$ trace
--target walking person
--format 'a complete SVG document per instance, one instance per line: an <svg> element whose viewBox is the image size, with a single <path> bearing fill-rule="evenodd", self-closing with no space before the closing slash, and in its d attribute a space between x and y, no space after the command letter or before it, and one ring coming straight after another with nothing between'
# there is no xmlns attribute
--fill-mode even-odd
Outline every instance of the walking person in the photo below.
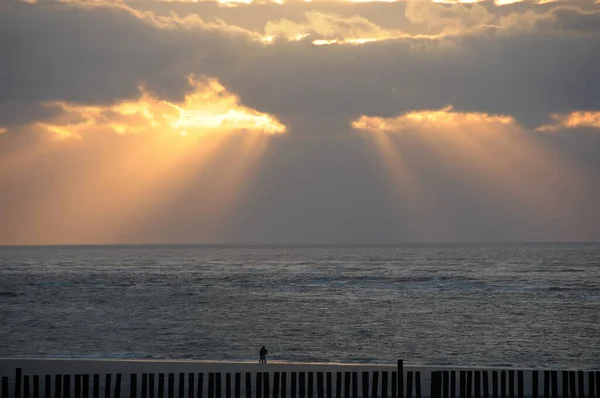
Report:
<svg viewBox="0 0 600 398"><path fill-rule="evenodd" d="M267 362L266 357L267 354L268 356L268 352L264 345L263 345L260 350L259 353L260 356L259 363L265 363Z"/></svg>

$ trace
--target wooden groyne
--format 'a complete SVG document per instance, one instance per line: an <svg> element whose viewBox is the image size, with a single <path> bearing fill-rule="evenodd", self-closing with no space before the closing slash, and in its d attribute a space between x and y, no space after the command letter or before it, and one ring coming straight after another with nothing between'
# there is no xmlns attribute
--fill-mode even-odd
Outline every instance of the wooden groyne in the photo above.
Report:
<svg viewBox="0 0 600 398"><path fill-rule="evenodd" d="M395 371L351 371L263 372L139 373L47 374L24 374L22 368L16 368L13 376L1 376L0 398L426 398L600 398L600 371L517 370L511 369L485 370L454 370L408 371L404 369L403 361L399 360Z"/></svg>

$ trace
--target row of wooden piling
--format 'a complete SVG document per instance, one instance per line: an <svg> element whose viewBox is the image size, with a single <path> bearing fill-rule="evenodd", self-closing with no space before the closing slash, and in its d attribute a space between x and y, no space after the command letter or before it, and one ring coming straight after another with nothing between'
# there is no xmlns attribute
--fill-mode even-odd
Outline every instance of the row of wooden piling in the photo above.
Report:
<svg viewBox="0 0 600 398"><path fill-rule="evenodd" d="M177 390L177 398L411 398L420 398L424 395L434 398L549 398L600 398L600 371L531 371L530 393L525 393L524 372L520 370L492 370L431 371L428 395L422 393L421 371L404 371L401 359L397 371L347 372L290 372L288 377L288 372L259 372L251 373L207 373L207 390L204 396L205 373L144 373L140 375L133 373L129 375L128 394L122 392L123 374L106 374L102 385L99 374L45 375L43 381L39 375L23 375L21 368L16 369L13 390L9 391L9 377L2 377L0 398L101 398L118 398L122 396L132 398L174 398ZM561 388L559 392L559 373L562 377Z"/></svg>
<svg viewBox="0 0 600 398"><path fill-rule="evenodd" d="M459 377L459 398L522 398L526 397L539 398L543 396L543 398L600 398L600 371L554 371L547 370L543 371L531 370L531 392L526 394L524 386L524 371L506 370L495 370L491 371L484 370L480 371L431 371L430 398L457 398L457 372ZM561 392L558 388L559 373L562 374ZM543 387L540 381L540 373L543 377ZM586 374L587 372L587 392L585 386ZM412 398L408 394L406 398Z"/></svg>

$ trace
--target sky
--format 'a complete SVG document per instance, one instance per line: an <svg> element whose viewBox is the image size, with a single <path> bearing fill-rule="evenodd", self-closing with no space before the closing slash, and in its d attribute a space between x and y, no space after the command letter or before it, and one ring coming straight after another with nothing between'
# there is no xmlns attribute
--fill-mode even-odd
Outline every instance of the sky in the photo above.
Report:
<svg viewBox="0 0 600 398"><path fill-rule="evenodd" d="M600 241L600 66L600 1L491 1L207 0L0 0L0 245L183 243L316 244L388 244L409 242L510 241Z"/></svg>

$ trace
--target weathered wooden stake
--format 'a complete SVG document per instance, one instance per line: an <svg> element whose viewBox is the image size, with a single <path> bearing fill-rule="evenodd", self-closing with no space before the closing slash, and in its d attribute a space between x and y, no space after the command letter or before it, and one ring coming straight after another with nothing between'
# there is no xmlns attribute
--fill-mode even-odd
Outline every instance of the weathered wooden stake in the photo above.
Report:
<svg viewBox="0 0 600 398"><path fill-rule="evenodd" d="M578 386L579 398L585 398L584 385L584 372L582 371L578 371Z"/></svg>
<svg viewBox="0 0 600 398"><path fill-rule="evenodd" d="M488 373L490 373L486 370L482 372L483 390L483 398L489 398L489 380Z"/></svg>
<svg viewBox="0 0 600 398"><path fill-rule="evenodd" d="M465 398L466 396L466 371L460 371L460 398Z"/></svg>
<svg viewBox="0 0 600 398"><path fill-rule="evenodd" d="M185 373L180 372L179 375L179 380L178 397L181 398L185 398L185 394L184 396L185 390Z"/></svg>
<svg viewBox="0 0 600 398"><path fill-rule="evenodd" d="M372 374L372 383L371 394L371 398L378 398L378 392L379 376L379 372L375 371L373 371Z"/></svg>
<svg viewBox="0 0 600 398"><path fill-rule="evenodd" d="M467 371L467 387L466 396L467 398L471 398L472 397L473 375L473 371Z"/></svg>
<svg viewBox="0 0 600 398"><path fill-rule="evenodd" d="M352 372L352 398L358 398L358 372Z"/></svg>
<svg viewBox="0 0 600 398"><path fill-rule="evenodd" d="M246 398L252 398L252 385L251 374L250 372L246 372L245 375L245 392Z"/></svg>
<svg viewBox="0 0 600 398"><path fill-rule="evenodd" d="M481 383L481 372L479 371L475 371L474 374L474 390L475 398L481 398L481 387L480 389Z"/></svg>
<svg viewBox="0 0 600 398"><path fill-rule="evenodd" d="M129 398L136 398L137 396L137 374L135 373L131 373L130 376L130 393ZM169 398L173 398L171 395Z"/></svg>
<svg viewBox="0 0 600 398"><path fill-rule="evenodd" d="M406 376L406 398L412 398L413 382L413 372L411 371L407 371ZM372 397L375 398L377 397Z"/></svg>
<svg viewBox="0 0 600 398"><path fill-rule="evenodd" d="M286 398L287 396L287 373L285 372L281 372L281 398Z"/></svg>
<svg viewBox="0 0 600 398"><path fill-rule="evenodd" d="M398 397L400 398L404 398L404 379L403 360L401 359L397 361L398 386Z"/></svg>
<svg viewBox="0 0 600 398"><path fill-rule="evenodd" d="M550 398L551 390L550 386L551 380L551 374L549 370L548 371L544 371L544 398ZM565 377L568 377L563 374L563 393L565 386L569 384L568 383L564 384ZM568 392L566 396L565 394L565 398L568 397Z"/></svg>
<svg viewBox="0 0 600 398"><path fill-rule="evenodd" d="M314 396L314 376L313 372L306 372L308 373L307 390L307 397L309 398L313 398Z"/></svg>
<svg viewBox="0 0 600 398"><path fill-rule="evenodd" d="M570 398L576 398L576 375L575 371L569 371L569 382Z"/></svg>
<svg viewBox="0 0 600 398"><path fill-rule="evenodd" d="M215 394L214 392L215 386L215 375L213 372L209 372L208 385L208 398L214 398ZM260 375L261 377L260 373L257 373L257 382L259 377ZM258 395L257 398L259 398Z"/></svg>
<svg viewBox="0 0 600 398"><path fill-rule="evenodd" d="M9 381L7 376L3 376L5 377L2 377L2 386L1 390L2 394L2 398L9 398ZM45 397L50 398L49 394Z"/></svg>
<svg viewBox="0 0 600 398"><path fill-rule="evenodd" d="M368 398L369 396L369 373L367 372L362 372L362 380L361 378L362 386L362 398Z"/></svg>
<svg viewBox="0 0 600 398"><path fill-rule="evenodd" d="M323 372L317 372L317 397L320 398L324 398L324 377Z"/></svg>
<svg viewBox="0 0 600 398"><path fill-rule="evenodd" d="M524 378L523 371L518 371L517 376L518 394L518 398L524 398Z"/></svg>
<svg viewBox="0 0 600 398"><path fill-rule="evenodd" d="M351 394L350 395L351 379L351 373L349 372L345 372L344 375L344 398L350 398Z"/></svg>
<svg viewBox="0 0 600 398"><path fill-rule="evenodd" d="M588 373L588 382L589 394L590 398L594 398L595 386L594 372L590 371Z"/></svg>
<svg viewBox="0 0 600 398"><path fill-rule="evenodd" d="M492 396L493 398L497 398L499 397L498 384L498 371L492 371Z"/></svg>
<svg viewBox="0 0 600 398"><path fill-rule="evenodd" d="M263 372L263 398L269 398L270 392L270 386L269 373L267 372ZM219 398L221 397L216 397Z"/></svg>
<svg viewBox="0 0 600 398"><path fill-rule="evenodd" d="M539 376L538 371L532 371L532 398L538 398L539 396Z"/></svg>
<svg viewBox="0 0 600 398"><path fill-rule="evenodd" d="M30 393L30 376L28 375L24 375L23 378L23 398L31 398Z"/></svg>
<svg viewBox="0 0 600 398"><path fill-rule="evenodd" d="M290 398L296 398L297 394L297 374L296 372L292 372L291 375L290 394Z"/></svg>
<svg viewBox="0 0 600 398"><path fill-rule="evenodd" d="M274 398L279 398L280 384L280 374L279 372L275 372L274 374L272 396Z"/></svg>
<svg viewBox="0 0 600 398"><path fill-rule="evenodd" d="M164 398L165 382L165 374L163 373L159 373L158 380L158 398Z"/></svg>
<svg viewBox="0 0 600 398"><path fill-rule="evenodd" d="M228 398L232 398L231 395L231 373L226 373L225 381L226 387L225 397Z"/></svg>
<svg viewBox="0 0 600 398"><path fill-rule="evenodd" d="M515 373L514 370L510 370L508 371L509 391L509 398L514 398L515 396L515 376L514 378Z"/></svg>
<svg viewBox="0 0 600 398"><path fill-rule="evenodd" d="M83 386L82 385L83 393L83 398L89 398L90 377L89 374L84 374L82 378L82 382ZM49 387L46 387L46 394L45 398L50 398L50 392ZM50 385L50 377L46 375L46 383Z"/></svg>
<svg viewBox="0 0 600 398"><path fill-rule="evenodd" d="M168 398L174 398L175 380L175 374L173 373L168 373L167 388L167 394Z"/></svg>
<svg viewBox="0 0 600 398"><path fill-rule="evenodd" d="M416 398L421 398L421 382L420 371L416 371L415 374L415 380L416 394Z"/></svg>
<svg viewBox="0 0 600 398"><path fill-rule="evenodd" d="M120 398L121 390L122 373L117 373L116 376L114 391L114 398Z"/></svg>
<svg viewBox="0 0 600 398"><path fill-rule="evenodd" d="M22 368L16 368L15 374L15 378L14 397L17 398L21 398L21 394L22 388L21 390L22 384Z"/></svg>
<svg viewBox="0 0 600 398"><path fill-rule="evenodd" d="M44 398L51 398L51 375L45 375L44 390ZM85 375L87 376L88 388L89 386L89 375ZM87 396L84 395L84 398L89 398L89 395ZM86 381L84 375L84 387ZM7 394L4 397L8 398Z"/></svg>
<svg viewBox="0 0 600 398"><path fill-rule="evenodd" d="M392 371L391 382L391 398L398 398L397 386L397 382L398 378L397 375L397 371Z"/></svg>
<svg viewBox="0 0 600 398"><path fill-rule="evenodd" d="M449 371L442 371L442 394L443 398L449 398Z"/></svg>
<svg viewBox="0 0 600 398"><path fill-rule="evenodd" d="M388 377L388 373L389 372L386 371L382 372L382 381L381 398L388 398L388 383L389 385Z"/></svg>
<svg viewBox="0 0 600 398"><path fill-rule="evenodd" d="M76 374L74 377L74 394L75 398L81 398L81 376L80 374ZM36 375L35 377L34 375L34 381L35 379Z"/></svg>
<svg viewBox="0 0 600 398"><path fill-rule="evenodd" d="M192 373L188 373L188 398L194 398L195 390L195 375L192 371ZM241 397L236 397L239 398Z"/></svg>
<svg viewBox="0 0 600 398"><path fill-rule="evenodd" d="M111 394L111 374L106 374L105 377L105 398L110 398ZM143 398L145 398L144 395Z"/></svg>
<svg viewBox="0 0 600 398"><path fill-rule="evenodd" d="M235 378L234 397L237 398L241 398L241 374L240 372L236 372L235 374ZM193 383L193 378L192 381Z"/></svg>
<svg viewBox="0 0 600 398"><path fill-rule="evenodd" d="M148 398L148 374L146 373L142 373L141 388L141 398ZM110 388L107 389L110 391Z"/></svg>
<svg viewBox="0 0 600 398"><path fill-rule="evenodd" d="M33 381L32 379L33 385L33 391L32 389L33 394L33 398L40 398L40 383L39 376L37 375L33 375ZM79 398L81 398L81 396L76 397Z"/></svg>
<svg viewBox="0 0 600 398"><path fill-rule="evenodd" d="M501 398L505 398L507 397L506 386L506 371L504 370L502 370L500 374L501 376L500 378L501 384L500 388L501 392Z"/></svg>
<svg viewBox="0 0 600 398"><path fill-rule="evenodd" d="M342 391L343 377L343 373L341 372L336 372L336 398L342 398Z"/></svg>
<svg viewBox="0 0 600 398"><path fill-rule="evenodd" d="M332 377L332 373L330 372L326 372L326 390L327 398L333 398L333 392Z"/></svg>
<svg viewBox="0 0 600 398"><path fill-rule="evenodd" d="M557 371L551 371L552 392L552 397L554 398L558 398L558 375Z"/></svg>
<svg viewBox="0 0 600 398"><path fill-rule="evenodd" d="M198 373L197 393L197 398L201 398L203 397L203 393L204 387L203 389L204 383L203 385L204 377L203 379L204 373Z"/></svg>
<svg viewBox="0 0 600 398"><path fill-rule="evenodd" d="M305 372L299 372L298 382L299 398L305 398L306 394L305 387L306 389L306 376Z"/></svg>
<svg viewBox="0 0 600 398"><path fill-rule="evenodd" d="M219 372L218 371L215 375L215 397L217 398L221 398L221 384L222 386L221 377L221 373Z"/></svg>
<svg viewBox="0 0 600 398"><path fill-rule="evenodd" d="M451 371L450 376L450 398L456 398L456 373L455 371Z"/></svg>

